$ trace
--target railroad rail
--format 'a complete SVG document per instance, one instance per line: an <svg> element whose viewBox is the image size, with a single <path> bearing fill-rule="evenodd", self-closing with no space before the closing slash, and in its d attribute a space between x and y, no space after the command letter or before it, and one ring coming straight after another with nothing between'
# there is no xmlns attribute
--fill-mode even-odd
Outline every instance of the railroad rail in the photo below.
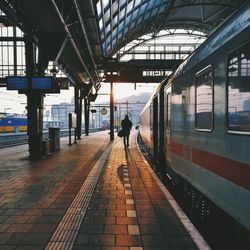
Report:
<svg viewBox="0 0 250 250"><path fill-rule="evenodd" d="M2 148L6 148L16 146L23 145L28 143L28 138L27 134L23 133L18 134L17 132L17 134L7 135L5 133L5 137L6 136L14 138L11 140L1 141L0 139L0 149ZM69 135L69 130L67 129L60 131L60 137L65 137ZM104 130L101 128L90 128L90 132L95 132ZM49 132L47 131L45 131L43 136L45 137L43 138L48 138L49 134ZM19 139L14 139L15 136L19 136L18 135L23 137ZM72 135L73 137L74 133L72 130ZM82 134L83 133L86 131L82 130ZM1 134L0 137L1 139Z"/></svg>

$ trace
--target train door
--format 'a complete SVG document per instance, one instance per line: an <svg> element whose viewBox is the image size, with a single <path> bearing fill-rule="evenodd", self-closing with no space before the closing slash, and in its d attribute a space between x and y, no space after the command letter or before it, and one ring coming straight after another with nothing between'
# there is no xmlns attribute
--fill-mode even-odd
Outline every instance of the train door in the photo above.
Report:
<svg viewBox="0 0 250 250"><path fill-rule="evenodd" d="M170 159L170 152L168 152L171 138L171 111L172 99L171 90L171 86L169 86L165 88L164 93L164 115L165 133L165 140L164 145L165 159L167 164L169 163Z"/></svg>
<svg viewBox="0 0 250 250"><path fill-rule="evenodd" d="M158 95L154 97L153 102L153 156L155 161L158 161Z"/></svg>
<svg viewBox="0 0 250 250"><path fill-rule="evenodd" d="M164 115L164 86L162 83L162 86L158 94L158 162L159 170L162 172L164 172L165 166L165 154L164 150L165 134Z"/></svg>

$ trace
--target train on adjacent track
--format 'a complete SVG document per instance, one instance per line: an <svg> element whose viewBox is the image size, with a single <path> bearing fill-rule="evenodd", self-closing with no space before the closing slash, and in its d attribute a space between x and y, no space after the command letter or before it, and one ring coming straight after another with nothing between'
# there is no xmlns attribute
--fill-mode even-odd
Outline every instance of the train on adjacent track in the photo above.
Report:
<svg viewBox="0 0 250 250"><path fill-rule="evenodd" d="M140 130L140 136L157 164L159 172L164 176L169 178L175 187L182 193L183 197L189 197L191 205L196 211L198 216L204 220L209 217L212 212L210 207L215 206L229 215L233 222L233 226L249 237L250 227L250 2L228 19L210 35L204 43L176 69L172 75L163 80L141 113Z"/></svg>
<svg viewBox="0 0 250 250"><path fill-rule="evenodd" d="M0 133L14 133L27 132L27 116L22 114L18 114L6 113L2 112L1 114L0 112ZM48 130L50 126L51 127L55 127L66 128L65 122L61 121L53 121L47 120L43 122L43 126L44 130Z"/></svg>
<svg viewBox="0 0 250 250"><path fill-rule="evenodd" d="M26 132L27 130L27 119L26 115L19 114L1 113L0 114L0 133L11 133Z"/></svg>

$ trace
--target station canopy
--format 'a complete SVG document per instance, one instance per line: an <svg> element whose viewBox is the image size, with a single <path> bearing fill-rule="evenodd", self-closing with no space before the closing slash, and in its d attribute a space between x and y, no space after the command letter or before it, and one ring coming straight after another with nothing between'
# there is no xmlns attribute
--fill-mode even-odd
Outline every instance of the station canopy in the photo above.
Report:
<svg viewBox="0 0 250 250"><path fill-rule="evenodd" d="M115 54L119 49L138 37L147 34L151 34L156 37L160 30L169 29L182 29L187 30L191 33L196 31L203 33L206 37L210 34L212 30L225 20L229 15L247 1L243 0L235 1L231 0L151 0L98 0L96 4L97 16L99 27L102 51L104 57L109 57Z"/></svg>
<svg viewBox="0 0 250 250"><path fill-rule="evenodd" d="M39 67L43 67L49 61L59 68L73 84L89 90L92 85L98 92L102 79L102 75L116 67L117 73L124 69L137 69L134 75L147 70L161 70L173 64L177 65L191 53L191 48L196 49L199 40L183 39L177 49L175 42L172 38L173 35L179 36L185 33L189 36L201 37L200 42L204 41L216 27L249 0L126 0L0 0L0 31L11 30L11 26L18 27L24 34L31 33L33 39L39 48L41 54ZM13 41L21 41L24 47L24 40L21 36L12 38L4 35L2 41L13 47ZM129 53L133 60L126 62L121 62ZM0 72L0 82L4 82L4 74ZM10 59L7 64L13 66L15 60ZM174 49L173 53L166 48L171 45ZM135 51L134 47L145 45L139 50ZM188 41L190 48L183 44ZM174 58L169 57L171 52ZM4 57L2 61L9 60ZM127 71L124 75L130 75ZM137 81L134 77L132 82ZM154 58L154 63L150 60ZM161 37L161 40L155 39Z"/></svg>

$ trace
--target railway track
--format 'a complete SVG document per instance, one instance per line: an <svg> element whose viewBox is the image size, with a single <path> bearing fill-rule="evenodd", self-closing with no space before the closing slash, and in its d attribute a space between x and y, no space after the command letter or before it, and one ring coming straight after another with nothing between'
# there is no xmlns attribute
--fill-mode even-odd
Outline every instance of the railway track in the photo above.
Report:
<svg viewBox="0 0 250 250"><path fill-rule="evenodd" d="M11 141L5 142L1 142L0 145L0 149L2 148L6 148L16 146L23 145L28 143L28 140L26 139L20 139L22 140Z"/></svg>
<svg viewBox="0 0 250 250"><path fill-rule="evenodd" d="M27 135L24 135L26 138L10 140L6 141L2 141L2 143L0 140L0 149L5 148L17 146L27 144L28 142L28 140ZM65 137L69 135L69 131L67 130L61 130L60 133L60 137ZM101 131L101 129L90 129L90 132L94 132ZM45 131L44 133L44 137L48 137L48 131ZM84 130L81 132L84 133ZM73 133L72 136L74 135ZM14 139L14 136L13 137Z"/></svg>

